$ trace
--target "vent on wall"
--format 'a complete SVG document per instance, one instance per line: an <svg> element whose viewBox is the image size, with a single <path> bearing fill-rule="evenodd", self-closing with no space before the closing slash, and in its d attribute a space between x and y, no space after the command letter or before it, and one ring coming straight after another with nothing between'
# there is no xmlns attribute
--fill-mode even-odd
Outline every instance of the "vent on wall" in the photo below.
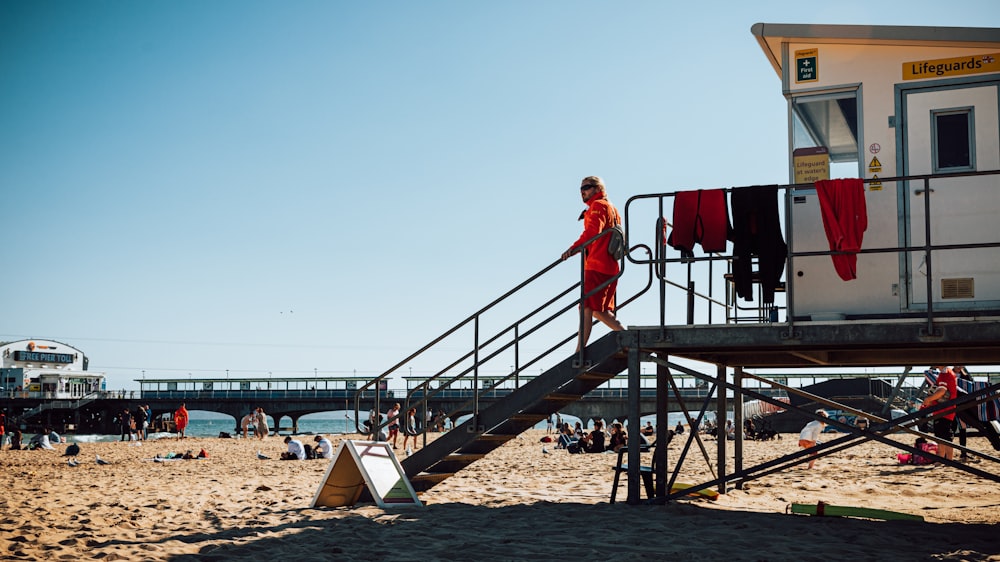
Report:
<svg viewBox="0 0 1000 562"><path fill-rule="evenodd" d="M969 299L974 298L974 278L951 278L951 279L941 279L941 289L942 299Z"/></svg>

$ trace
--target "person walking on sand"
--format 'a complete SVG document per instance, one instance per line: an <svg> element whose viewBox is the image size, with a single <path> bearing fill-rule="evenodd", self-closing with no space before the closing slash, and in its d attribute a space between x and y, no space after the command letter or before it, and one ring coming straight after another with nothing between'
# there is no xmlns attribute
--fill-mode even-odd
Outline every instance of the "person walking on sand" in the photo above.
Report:
<svg viewBox="0 0 1000 562"><path fill-rule="evenodd" d="M255 426L255 433L259 439L263 439L269 435L269 426L267 420L267 416L262 407L258 407L256 411Z"/></svg>
<svg viewBox="0 0 1000 562"><path fill-rule="evenodd" d="M609 228L622 223L617 209L608 201L604 181L598 176L588 176L581 181L581 197L587 208L580 217L584 222L584 228L580 237L562 254L561 259L565 260L577 253L585 251L583 289L586 296L581 308L581 331L579 335L577 351L585 348L590 336L594 317L615 331L623 331L624 327L615 316L615 297L617 285L616 277L620 272L620 265L608 251L608 246L611 239L610 235L602 236L583 249L584 243ZM596 289L607 282L605 287Z"/></svg>
<svg viewBox="0 0 1000 562"><path fill-rule="evenodd" d="M389 423L388 428L388 440L391 440L393 449L396 449L400 423L399 417L401 407L399 403L395 403L393 407L387 412L387 419Z"/></svg>
<svg viewBox="0 0 1000 562"><path fill-rule="evenodd" d="M825 428L826 422L819 420L813 420L806 424L800 433L799 440L799 446L805 449L809 449L815 447L818 443L819 437ZM808 467L810 469L814 468L815 458L817 453L813 452ZM825 410L819 409L815 413L827 419L828 414Z"/></svg>
<svg viewBox="0 0 1000 562"><path fill-rule="evenodd" d="M404 440L403 448L409 455L412 450L417 448L417 434L416 415L417 411L416 407L411 407L406 414ZM410 439L412 439L412 448L408 449L407 444Z"/></svg>
<svg viewBox="0 0 1000 562"><path fill-rule="evenodd" d="M185 438L185 431L189 421L189 414L184 403L182 403L178 409L174 413L174 421L178 434L178 439Z"/></svg>

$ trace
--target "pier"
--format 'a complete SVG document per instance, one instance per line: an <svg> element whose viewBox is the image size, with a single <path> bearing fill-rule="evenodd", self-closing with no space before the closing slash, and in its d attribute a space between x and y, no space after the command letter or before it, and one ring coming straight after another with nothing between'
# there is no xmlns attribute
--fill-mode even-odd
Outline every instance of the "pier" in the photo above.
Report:
<svg viewBox="0 0 1000 562"><path fill-rule="evenodd" d="M406 389L390 389L383 379L378 390L359 391L374 379L351 377L283 377L278 378L205 378L139 379L140 390L105 390L74 397L53 398L42 393L8 392L1 401L11 418L29 432L48 427L71 433L118 434L119 428L114 421L115 416L127 408L131 410L140 405L150 405L158 422L164 414L168 416L183 403L189 409L231 415L234 429L242 416L259 406L274 419L273 428L297 433L299 419L305 415L336 411L353 412L357 398L362 423L372 408L384 413L397 401L405 408L407 397L416 403L425 397L421 387L427 381L426 377L403 377ZM628 413L628 377L621 374L561 409L558 413L583 419L625 420ZM475 394L468 380L463 385L437 391L421 404L420 420L427 419L426 412L443 412L452 421L473 411L466 406ZM670 412L695 409L708 397L709 388L695 378L677 375L681 400L672 397L667 406ZM896 373L857 373L813 374L793 372L774 377L793 386L806 386L833 379L895 379ZM656 413L656 374L642 374L639 400L641 416ZM507 381L479 396L480 405L485 406L508 396L519 387L531 382L535 377L521 374L517 381ZM778 399L785 393L769 388L761 388L760 392ZM880 385L872 384L871 397L884 400ZM910 388L919 386L921 376L911 375ZM480 391L493 385L493 380L480 380ZM727 408L732 410L734 398L727 396Z"/></svg>

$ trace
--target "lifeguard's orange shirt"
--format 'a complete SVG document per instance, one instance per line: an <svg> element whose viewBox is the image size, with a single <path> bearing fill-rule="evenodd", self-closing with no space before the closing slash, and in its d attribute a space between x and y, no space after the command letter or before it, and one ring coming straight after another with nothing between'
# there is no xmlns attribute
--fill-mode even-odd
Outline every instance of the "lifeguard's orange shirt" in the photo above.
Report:
<svg viewBox="0 0 1000 562"><path fill-rule="evenodd" d="M570 248L575 249L581 246L588 240L605 230L621 222L619 212L607 199L605 194L598 192L587 202L588 207L584 215L584 230L580 237ZM583 251L587 252L584 266L584 270L591 270L610 275L618 274L620 270L619 262L608 253L608 248L610 236L606 235L596 240Z"/></svg>

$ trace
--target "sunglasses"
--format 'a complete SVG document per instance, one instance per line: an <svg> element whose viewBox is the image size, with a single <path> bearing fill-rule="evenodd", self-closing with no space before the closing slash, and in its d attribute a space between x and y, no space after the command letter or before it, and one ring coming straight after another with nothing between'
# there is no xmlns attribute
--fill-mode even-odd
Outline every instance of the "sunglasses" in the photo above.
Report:
<svg viewBox="0 0 1000 562"><path fill-rule="evenodd" d="M589 190L597 187L597 186L592 184L590 185L585 185L580 187L581 192Z"/></svg>

